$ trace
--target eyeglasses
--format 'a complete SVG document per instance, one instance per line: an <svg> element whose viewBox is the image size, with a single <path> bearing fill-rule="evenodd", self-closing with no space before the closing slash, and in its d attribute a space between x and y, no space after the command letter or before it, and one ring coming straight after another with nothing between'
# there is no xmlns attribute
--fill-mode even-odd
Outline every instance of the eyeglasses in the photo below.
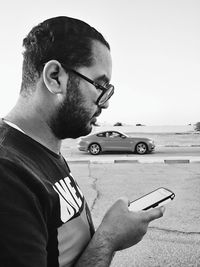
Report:
<svg viewBox="0 0 200 267"><path fill-rule="evenodd" d="M103 86L99 84L87 77L73 69L68 68L65 64L62 64L63 67L67 70L72 72L80 77L90 83L96 87L96 89L100 89L102 91L96 102L96 105L101 106L103 106L111 97L114 93L114 86L111 84L107 83Z"/></svg>

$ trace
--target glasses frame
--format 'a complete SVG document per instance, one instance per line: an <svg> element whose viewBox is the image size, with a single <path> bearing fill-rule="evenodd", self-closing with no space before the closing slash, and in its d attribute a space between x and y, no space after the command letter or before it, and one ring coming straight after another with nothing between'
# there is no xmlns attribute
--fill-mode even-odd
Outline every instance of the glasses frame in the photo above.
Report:
<svg viewBox="0 0 200 267"><path fill-rule="evenodd" d="M102 92L99 97L98 97L96 101L96 105L101 106L105 104L111 97L114 93L114 87L113 85L108 83L106 87L99 84L93 80L82 74L73 69L69 68L64 64L61 63L65 70L73 72L73 73L90 83L94 86L95 86L96 89L100 89ZM110 93L109 94L105 99L104 101L100 101L104 95L105 95L107 91L108 93L108 89Z"/></svg>

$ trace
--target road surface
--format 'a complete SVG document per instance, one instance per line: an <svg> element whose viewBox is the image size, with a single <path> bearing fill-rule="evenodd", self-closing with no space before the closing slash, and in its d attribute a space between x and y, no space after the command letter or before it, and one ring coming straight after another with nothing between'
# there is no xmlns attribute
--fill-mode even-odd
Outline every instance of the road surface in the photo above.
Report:
<svg viewBox="0 0 200 267"><path fill-rule="evenodd" d="M74 177L76 178L85 195L91 210L95 226L98 227L106 211L112 204L115 200L121 196L126 196L131 200L135 199L146 193L153 190L158 187L164 186L174 191L176 195L175 199L167 207L164 217L152 223L147 234L139 244L129 249L117 253L112 263L112 267L167 267L171 266L182 267L196 267L200 266L200 195L200 163L182 164L163 164L159 163L147 164L134 164L126 163L122 164L80 163L75 162L69 164Z"/></svg>

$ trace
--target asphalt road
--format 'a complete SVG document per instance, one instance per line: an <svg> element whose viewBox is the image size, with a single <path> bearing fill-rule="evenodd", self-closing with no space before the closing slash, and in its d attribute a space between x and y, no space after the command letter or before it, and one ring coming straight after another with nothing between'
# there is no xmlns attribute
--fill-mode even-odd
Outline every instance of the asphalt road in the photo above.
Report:
<svg viewBox="0 0 200 267"><path fill-rule="evenodd" d="M81 163L69 163L74 178L77 180L85 195L91 210L95 226L98 227L106 211L116 199L122 196L127 196L131 201L150 191L162 186L167 187L176 193L174 201L167 205L164 217L153 222L144 238L140 243L133 247L123 251L117 252L112 263L112 267L152 267L179 266L187 267L200 266L200 183L200 163L182 164L163 164L159 163L147 164L127 163L121 164Z"/></svg>

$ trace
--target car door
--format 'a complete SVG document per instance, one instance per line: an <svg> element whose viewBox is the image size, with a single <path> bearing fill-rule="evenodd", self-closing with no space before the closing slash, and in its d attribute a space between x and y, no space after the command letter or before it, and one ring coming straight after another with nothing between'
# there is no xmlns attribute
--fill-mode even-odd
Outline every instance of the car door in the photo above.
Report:
<svg viewBox="0 0 200 267"><path fill-rule="evenodd" d="M102 150L104 151L105 150L104 147L105 149L107 145L107 141L108 137L107 139L108 133L106 132L100 132L102 133L98 133L96 136L95 141L96 142L100 145Z"/></svg>
<svg viewBox="0 0 200 267"><path fill-rule="evenodd" d="M130 149L130 143L127 137L120 133L115 131L111 131L113 132L109 132L109 136L107 137L106 148L107 150L114 151L129 151Z"/></svg>

